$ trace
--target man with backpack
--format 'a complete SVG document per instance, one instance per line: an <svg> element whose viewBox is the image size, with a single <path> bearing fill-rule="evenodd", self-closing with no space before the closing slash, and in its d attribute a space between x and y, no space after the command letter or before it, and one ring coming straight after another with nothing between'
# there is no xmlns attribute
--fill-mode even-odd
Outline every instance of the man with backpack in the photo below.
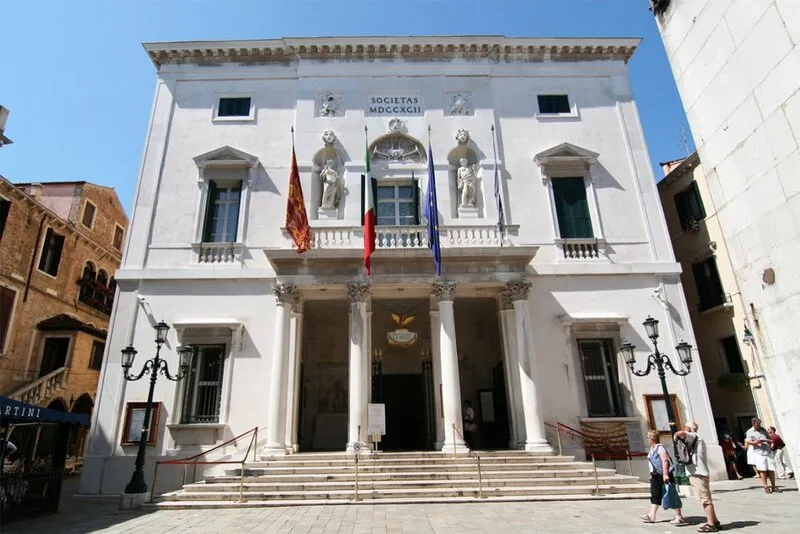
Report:
<svg viewBox="0 0 800 534"><path fill-rule="evenodd" d="M678 462L684 465L687 472L690 476L691 485L695 491L706 515L707 522L699 528L697 532L716 532L720 530L720 523L717 517L711 496L706 443L697 433L698 426L696 422L688 422L682 431L677 432L674 436L678 458Z"/></svg>

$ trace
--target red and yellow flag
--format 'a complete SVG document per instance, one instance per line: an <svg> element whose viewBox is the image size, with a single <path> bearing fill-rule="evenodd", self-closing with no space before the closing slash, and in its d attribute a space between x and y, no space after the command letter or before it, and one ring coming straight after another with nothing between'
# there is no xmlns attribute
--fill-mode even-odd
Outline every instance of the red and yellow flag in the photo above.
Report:
<svg viewBox="0 0 800 534"><path fill-rule="evenodd" d="M304 200L295 151L293 146L292 153L292 159L289 182L289 187L285 225L292 239L297 247L298 253L302 253L311 248L311 232L305 207Z"/></svg>

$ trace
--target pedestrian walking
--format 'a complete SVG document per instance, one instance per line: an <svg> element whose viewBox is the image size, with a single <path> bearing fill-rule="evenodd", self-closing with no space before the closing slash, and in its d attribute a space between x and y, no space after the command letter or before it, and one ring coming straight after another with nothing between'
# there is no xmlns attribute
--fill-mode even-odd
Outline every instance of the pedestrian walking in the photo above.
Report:
<svg viewBox="0 0 800 534"><path fill-rule="evenodd" d="M721 446L726 464L729 479L735 478L739 480L743 479L742 475L739 473L737 465L737 444L733 439L730 434L725 434L723 441L721 442Z"/></svg>
<svg viewBox="0 0 800 534"><path fill-rule="evenodd" d="M697 532L717 532L720 528L720 523L717 517L711 494L706 442L697 434L698 426L696 422L690 422L685 425L684 430L676 433L674 439L683 441L691 453L691 462L685 464L686 471L690 476L690 483L703 507L707 522L699 528Z"/></svg>
<svg viewBox="0 0 800 534"><path fill-rule="evenodd" d="M771 426L767 429L771 440L771 445L774 455L778 478L781 479L787 478L792 479L794 478L794 473L785 456L785 444L781 437L777 432L775 428Z"/></svg>
<svg viewBox="0 0 800 534"><path fill-rule="evenodd" d="M660 442L660 433L655 430L650 430L647 435L650 448L648 455L650 474L650 487L651 505L649 513L641 515L640 519L646 523L655 523L656 514L663 501L665 489L671 484L675 489L674 467L668 453ZM684 526L688 524L683 515L680 507L675 507L675 518L670 523L676 526Z"/></svg>
<svg viewBox="0 0 800 534"><path fill-rule="evenodd" d="M777 491L775 480L775 465L774 454L771 447L771 439L767 431L761 425L761 420L755 416L752 420L752 427L747 430L745 436L745 444L748 449L747 453L748 463L753 466L757 471L764 487L765 493L772 493Z"/></svg>

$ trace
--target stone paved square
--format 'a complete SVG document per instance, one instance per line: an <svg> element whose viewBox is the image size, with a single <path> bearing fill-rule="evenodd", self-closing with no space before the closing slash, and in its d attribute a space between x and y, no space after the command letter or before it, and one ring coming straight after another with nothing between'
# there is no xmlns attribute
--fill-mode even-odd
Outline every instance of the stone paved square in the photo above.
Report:
<svg viewBox="0 0 800 534"><path fill-rule="evenodd" d="M704 520L699 503L692 497L684 498L684 514L692 524L681 528L671 526L668 521L673 514L661 510L656 525L642 524L638 517L650 504L645 500L555 502L532 502L452 504L305 506L257 508L233 510L168 510L131 512L117 510L117 498L76 496L77 480L73 479L65 482L61 511L57 514L11 524L2 528L3 534L72 534L95 533L118 534L181 533L204 534L220 533L363 534L450 533L502 532L511 533L591 533L614 532L660 534L695 531ZM712 486L719 516L727 531L745 532L796 533L800 519L800 502L795 482L781 481L782 493L767 495L755 480L717 482Z"/></svg>

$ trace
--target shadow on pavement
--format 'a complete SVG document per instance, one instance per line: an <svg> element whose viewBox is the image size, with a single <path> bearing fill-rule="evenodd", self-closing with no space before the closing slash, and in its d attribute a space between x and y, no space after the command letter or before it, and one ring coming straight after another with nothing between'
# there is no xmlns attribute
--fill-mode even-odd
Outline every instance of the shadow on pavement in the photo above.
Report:
<svg viewBox="0 0 800 534"><path fill-rule="evenodd" d="M756 526L760 524L760 521L733 521L735 522L722 523L722 530L726 531Z"/></svg>
<svg viewBox="0 0 800 534"><path fill-rule="evenodd" d="M2 526L2 534L50 534L54 533L65 534L85 534L120 525L128 521L153 513L153 510L139 510L133 511L119 510L119 497L105 496L88 496L76 495L79 483L79 477L64 479L60 503L58 512L29 519L18 520Z"/></svg>

